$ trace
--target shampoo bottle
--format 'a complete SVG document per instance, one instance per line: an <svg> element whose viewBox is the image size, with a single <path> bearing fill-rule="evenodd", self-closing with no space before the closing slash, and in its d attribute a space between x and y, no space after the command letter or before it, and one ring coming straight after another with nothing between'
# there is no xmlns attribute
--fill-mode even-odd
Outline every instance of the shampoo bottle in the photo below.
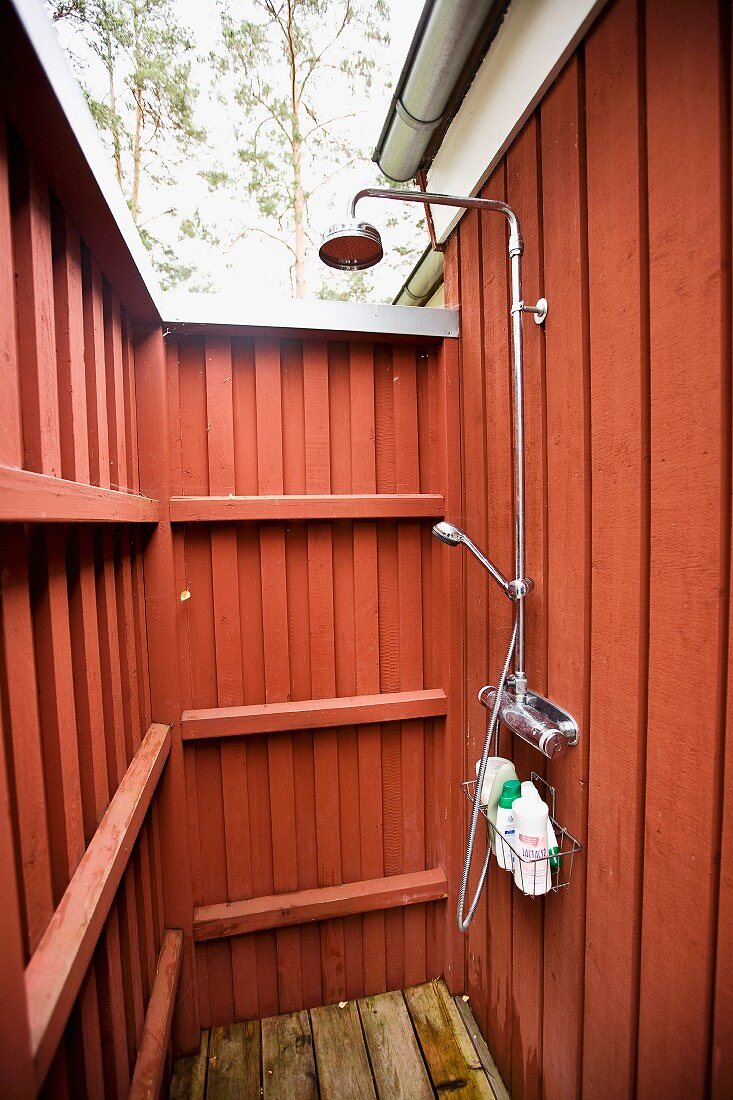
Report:
<svg viewBox="0 0 733 1100"><path fill-rule="evenodd" d="M550 866L553 871L557 871L560 865L559 850L557 839L552 822L552 818L548 816L547 835L548 849L550 856ZM541 800L540 792L532 781L524 781L521 785L521 790L522 796Z"/></svg>
<svg viewBox="0 0 733 1100"><path fill-rule="evenodd" d="M499 868L513 871L514 857L512 849L515 843L515 832L514 817L512 807L514 802L519 798L521 786L518 780L510 780L504 783L497 807L495 832L494 837L494 849Z"/></svg>
<svg viewBox="0 0 733 1100"><path fill-rule="evenodd" d="M548 829L549 813L547 804L539 798L523 795L515 800L512 807L514 817L515 839L515 847L520 857L514 860L514 872L515 884L526 894L533 896L543 895L549 891L552 886L548 856Z"/></svg>

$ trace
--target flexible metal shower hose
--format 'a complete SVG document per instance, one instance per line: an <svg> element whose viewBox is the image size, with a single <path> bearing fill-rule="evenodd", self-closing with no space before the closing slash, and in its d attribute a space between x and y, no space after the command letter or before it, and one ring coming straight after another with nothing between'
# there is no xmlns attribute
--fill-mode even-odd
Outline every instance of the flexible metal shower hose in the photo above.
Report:
<svg viewBox="0 0 733 1100"><path fill-rule="evenodd" d="M501 700L516 641L518 629L518 616L515 611L514 626L499 682L494 705L490 718L476 784L471 821L467 841L465 857L457 909L457 922L460 932L466 932L473 918L487 875L492 849L490 832L487 827L487 851L475 893L468 912L464 914L466 895L478 820L480 813L480 802L487 762L498 723L498 718Z"/></svg>

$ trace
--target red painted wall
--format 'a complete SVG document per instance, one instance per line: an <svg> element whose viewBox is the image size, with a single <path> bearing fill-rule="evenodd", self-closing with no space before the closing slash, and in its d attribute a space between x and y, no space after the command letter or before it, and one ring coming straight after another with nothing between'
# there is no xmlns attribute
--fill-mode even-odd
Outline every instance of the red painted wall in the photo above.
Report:
<svg viewBox="0 0 733 1100"><path fill-rule="evenodd" d="M215 336L167 340L173 495L187 497L358 494L391 494L393 518L373 519L354 500L348 519L277 522L203 522L175 525L176 590L191 594L180 603L181 706L185 712L283 701L355 697L355 704L380 693L440 688L444 679L431 621L441 595L430 521L410 518L405 495L440 491L439 361L435 348L308 339L234 338ZM442 746L444 719L406 721L217 739L186 745L186 767L195 905L206 905L423 870L442 864L440 810L448 795L447 778L436 766ZM444 902L198 944L199 1007L203 1024L275 1014L420 982L443 972Z"/></svg>
<svg viewBox="0 0 733 1100"><path fill-rule="evenodd" d="M10 1096L29 1096L26 1009L22 975L150 723L151 707L143 585L143 533L140 526L6 523L0 529L0 721L3 733L1 829L11 844L2 851L5 922L0 983L3 1020L19 1032L3 1062L3 1087ZM0 463L4 473L18 468L78 483L138 493L136 402L131 321L15 130L0 127ZM164 925L157 809L154 805L145 821L44 1088L52 1095L127 1095L153 979Z"/></svg>
<svg viewBox="0 0 733 1100"><path fill-rule="evenodd" d="M570 709L581 723L581 744L546 769L558 790L558 817L586 846L568 889L542 902L523 898L497 870L467 941L466 991L514 1097L725 1096L733 1089L731 1046L726 1037L733 1019L731 882L723 839L729 826L731 793L726 704L729 664L731 255L730 18L729 5L616 1L602 15L488 180L483 194L508 199L519 212L525 238L524 297L547 296L551 309L543 331L526 322L527 513L528 571L538 585L527 602L529 682ZM463 514L468 529L505 568L511 560L508 293L503 219L466 215L446 254L447 301L461 307ZM469 772L483 742L485 715L472 701L480 684L498 675L510 628L509 609L478 569L466 567L465 635ZM538 760L531 750L504 742L524 776Z"/></svg>

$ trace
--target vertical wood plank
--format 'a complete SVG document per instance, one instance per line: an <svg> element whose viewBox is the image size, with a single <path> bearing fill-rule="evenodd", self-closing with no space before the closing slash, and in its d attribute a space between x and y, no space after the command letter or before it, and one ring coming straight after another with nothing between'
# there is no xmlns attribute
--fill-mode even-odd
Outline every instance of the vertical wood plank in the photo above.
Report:
<svg viewBox="0 0 733 1100"><path fill-rule="evenodd" d="M23 451L16 329L15 283L7 141L5 124L0 126L0 372L0 398L4 429L0 436L0 461L9 466L19 467L23 465Z"/></svg>
<svg viewBox="0 0 733 1100"><path fill-rule="evenodd" d="M78 749L84 835L87 844L91 839L109 802L109 796L104 733L104 717L102 699L101 667L94 566L92 531L85 526L70 536L68 575L69 579L69 606Z"/></svg>
<svg viewBox="0 0 733 1100"><path fill-rule="evenodd" d="M48 189L19 145L14 148L11 163L11 200L16 278L16 308L24 455L26 468L59 477L61 470L58 393L56 371L50 215Z"/></svg>
<svg viewBox="0 0 733 1100"><path fill-rule="evenodd" d="M721 338L724 323L723 248L730 247L721 234L723 157L729 165L730 150L722 148L720 6L711 2L694 9L678 2L668 10L652 0L646 5L646 58L648 155L651 414L651 541L649 686L639 1041L637 1087L640 1095L677 1091L691 1098L704 1095L709 1047L717 880L715 864L720 824L719 777L722 757L722 711L724 686L722 634L725 591L719 580L724 569L729 517L729 368ZM669 718L662 701L668 690L686 696L704 678L708 708L702 728L692 724L680 729L673 754L669 752ZM695 814L696 857L680 879L667 843L670 829ZM696 788L710 792L704 801L678 787L678 777L693 769ZM674 314L666 308L670 286L686 306ZM698 126L701 116L716 121L709 129ZM694 591L687 582L692 571L699 579Z"/></svg>
<svg viewBox="0 0 733 1100"><path fill-rule="evenodd" d="M91 483L110 488L110 460L107 409L102 276L99 267L86 248L81 249L83 306L84 348L89 439L89 454Z"/></svg>
<svg viewBox="0 0 733 1100"><path fill-rule="evenodd" d="M638 6L633 0L620 0L588 39L585 52L588 171L589 284L593 477L593 554L591 643L594 664L591 682L588 850L602 852L602 859L588 859L583 1066L583 1092L602 1091L610 1097L631 1097L635 1090L644 816L645 742L648 643L649 531L648 428L649 424L647 241L643 118L643 41L637 38ZM619 743L623 744L628 778L621 796L614 778ZM610 835L618 837L618 844L607 844Z"/></svg>
<svg viewBox="0 0 733 1100"><path fill-rule="evenodd" d="M589 388L587 310L587 257L585 235L585 183L582 69L580 59L572 59L544 101L541 109L545 293L553 303L553 313L546 323L548 476L548 568L551 580L548 592L548 690L550 697L560 699L585 732L576 748L548 765L548 778L558 791L557 815L584 844L585 840L589 740L590 520ZM574 865L572 887L555 895L545 911L544 970L544 1085L547 1098L576 1094L580 1087L585 919L585 863Z"/></svg>
<svg viewBox="0 0 733 1100"><path fill-rule="evenodd" d="M315 698L335 696L334 594L333 589L333 546L330 524L312 522L308 527L308 574L311 642L311 686ZM307 342L303 349L304 408L306 441L306 492L329 492L331 484L330 464L329 381L328 349L324 341ZM318 867L319 886L332 885L342 881L340 832L338 735L335 729L314 733L314 754ZM336 920L321 925L321 948L324 1002L329 1003L346 997L344 925Z"/></svg>
<svg viewBox="0 0 733 1100"><path fill-rule="evenodd" d="M378 620L380 692L399 690L399 583L397 553L397 523L386 521L377 525L378 601ZM403 786L401 751L401 730L399 725L391 724L382 727L382 793L384 874L398 874L402 866L403 818L402 800ZM395 451L394 384L392 350L389 346L374 345L375 382L375 455L377 492L396 492L397 477ZM404 984L404 913L398 909L385 913L386 989L401 988Z"/></svg>
<svg viewBox="0 0 733 1100"><path fill-rule="evenodd" d="M86 844L91 839L109 801L104 740L104 720L102 706L101 675L91 532L82 528L69 534L67 561L69 616L79 770L83 838ZM104 1087L100 996L95 963L91 964L81 991L79 1008L80 1040L86 1081L91 1095L102 1092Z"/></svg>
<svg viewBox="0 0 733 1100"><path fill-rule="evenodd" d="M267 524L260 529L261 576L265 683L266 701L284 701L290 692L285 532L281 524ZM278 342L269 338L257 340L255 346L258 478L259 492L263 494L283 492L282 366ZM295 832L295 782L293 764L292 735L284 734L269 738L267 746L271 813L273 886L276 891L293 890L297 885L297 844ZM286 1005L294 1007L302 1002L300 939L297 929L284 929L277 932L277 966L280 1007Z"/></svg>
<svg viewBox="0 0 733 1100"><path fill-rule="evenodd" d="M244 696L240 617L237 536L231 526L213 525L211 535L218 706L229 706L241 703ZM208 433L209 485L211 494L226 495L235 491L233 393L233 365L229 340L214 337L206 342L206 390ZM233 899L251 896L251 867L248 816L246 750L244 743L222 744L220 751L228 897ZM232 967L236 952L237 974L232 973L233 1008L251 1015L255 1006L252 978L255 968L255 947L250 937L244 944L232 945Z"/></svg>
<svg viewBox="0 0 733 1100"><path fill-rule="evenodd" d="M422 589L420 524L403 520L398 526L397 536L399 591L400 687L403 691L423 688L422 641ZM420 492L419 471L416 364L414 347L395 347L393 363L394 385L396 483L398 493ZM403 798L403 872L425 869L424 740L423 722L415 720L402 723L401 765L404 785ZM406 985L418 984L426 978L426 927L424 906L411 906L404 913L405 942L404 979Z"/></svg>
<svg viewBox="0 0 733 1100"><path fill-rule="evenodd" d="M42 689L39 694L42 735L44 780L46 792L55 904L59 903L84 851L84 838L69 618L66 565L66 540L64 528L55 526L43 534L39 528L31 535L30 560L34 565L31 578L34 615L37 672Z"/></svg>
<svg viewBox="0 0 733 1100"><path fill-rule="evenodd" d="M110 483L112 488L122 490L127 487L127 445L125 427L124 386L122 356L122 342L120 304L111 287L104 280L103 287L104 344L106 387L107 417L110 451Z"/></svg>
<svg viewBox="0 0 733 1100"><path fill-rule="evenodd" d="M464 555L440 554L438 547L433 547L436 582L434 588L442 598L433 605L432 634L436 648L436 665L449 698L448 715L438 725L440 738L436 757L437 785L439 792L439 810L442 822L439 838L439 850L449 882L449 898L457 898L465 840L466 809L455 812L454 797L466 775L464 754L465 730L463 599ZM440 350L438 360L438 423L439 427L438 476L445 498L447 516L462 516L462 421L460 395L460 348L454 341L445 341ZM453 901L444 906L445 941L445 978L451 992L463 992L465 988L465 938L456 927ZM460 293L460 242L457 233L445 249L445 301L452 306L458 306Z"/></svg>
<svg viewBox="0 0 733 1100"><path fill-rule="evenodd" d="M264 702L266 697L265 678L263 594L261 580L261 542L259 528L243 525L238 532L239 584L242 625L242 644L245 700L249 703ZM254 342L237 341L233 346L235 429L235 472L237 491L254 495L259 492L256 371ZM272 891L272 837L270 825L270 803L267 738L252 738L247 747L247 787L252 874L252 891L254 896ZM278 995L277 980L277 941L274 931L255 936L257 1004L259 1017L277 1012Z"/></svg>
<svg viewBox="0 0 733 1100"><path fill-rule="evenodd" d="M356 692L355 592L353 522L336 522L331 525L332 542L334 620L335 691L337 696L353 696ZM343 342L332 342L328 347L330 485L332 493L349 493L353 491L351 438L353 430L351 419L351 367L349 345ZM348 882L361 880L358 737L357 730L350 726L338 730L339 813L342 879ZM363 991L363 969L362 917L354 916L342 920L344 942L345 988L347 999L358 997Z"/></svg>
<svg viewBox="0 0 733 1100"><path fill-rule="evenodd" d="M123 309L120 317L122 376L126 455L126 485L132 492L139 492L139 466L137 448L137 426L134 365L133 360L132 332L129 318Z"/></svg>
<svg viewBox="0 0 733 1100"><path fill-rule="evenodd" d="M286 540L286 574L288 617L288 637L291 695L293 699L312 698L311 675L310 611L308 565L308 524L289 525ZM306 493L306 429L302 341L281 341L283 395L283 486L285 493ZM302 731L293 741L293 763L298 782L295 804L298 879L300 888L318 887L318 845L316 823L315 765L312 731ZM321 956L321 927L317 924L300 927L302 993L302 1008L322 1004L323 990Z"/></svg>
<svg viewBox="0 0 733 1100"><path fill-rule="evenodd" d="M193 908L191 860L187 814L186 780L180 729L181 701L179 615L180 600L176 590L173 539L167 510L172 481L171 439L174 431L167 398L166 362L161 331L141 330L135 333L135 357L137 418L140 452L139 458L141 491L161 500L162 519L144 548L145 600L150 667L152 720L172 724L171 749L157 795L165 926L184 930L184 952L173 1026L173 1045L176 1050L195 1050L199 1034L198 997L192 930Z"/></svg>
<svg viewBox="0 0 733 1100"><path fill-rule="evenodd" d="M461 372L464 407L463 442L463 515L468 533L481 546L488 547L488 480L485 436L487 413L483 372L484 318L482 307L482 284L481 221L478 212L470 212L463 221L460 231L460 306L462 319ZM487 975L487 895L483 895L467 935L466 985L477 1019L483 1027L500 1063L508 1058L507 1025L508 1000L502 986L505 966L511 966L505 943L501 954L497 946L491 973ZM468 667L478 675L490 675L487 624L489 592L486 572L469 560L465 565L466 607L472 610L465 615L465 644ZM500 251L496 249L484 293L488 325L496 310L499 319L492 334L498 340L491 364L502 385L504 377L503 305L501 290L488 298L488 291L496 287L498 276L502 274ZM486 722L481 708L474 700L477 688L470 691L466 712L466 778L475 775L474 765L481 753L486 733ZM484 837L480 835L467 896L472 898L484 851ZM505 893L505 886L492 867L488 885L492 909L498 892ZM495 910L497 938L506 928L506 913L502 903ZM500 229L490 215L486 215L486 228L494 234L493 244L501 242ZM492 431L501 423L500 417L492 412ZM502 635L503 618L499 618L496 626L498 638ZM492 541L490 554L498 555ZM496 191L492 180L491 195Z"/></svg>
<svg viewBox="0 0 733 1100"><path fill-rule="evenodd" d="M27 539L22 527L10 526L4 534L2 545L3 566L2 577L2 622L6 677L6 689L12 751L12 765L21 863L24 888L23 908L25 947L28 956L34 951L53 912L52 878L43 765L42 744L27 566Z"/></svg>
<svg viewBox="0 0 733 1100"><path fill-rule="evenodd" d="M378 606L377 525L372 521L355 524L353 533L355 642L356 652L356 687L359 694L377 693L380 689ZM381 730L378 725L358 727L359 775L359 806L360 858L362 874L365 878L378 878L384 874L383 846ZM374 362L372 345L354 342L350 348L352 413L351 454L353 492L376 493L375 411L374 400ZM383 913L372 913L362 917L364 988L366 993L378 992L386 987L385 923Z"/></svg>
<svg viewBox="0 0 733 1100"><path fill-rule="evenodd" d="M57 360L61 461L61 474L65 479L89 483L89 459L86 386L84 355L84 329L80 237L63 210L55 200L51 203L55 334Z"/></svg>
<svg viewBox="0 0 733 1100"><path fill-rule="evenodd" d="M95 971L97 982L100 1011L100 1029L102 1044L105 1094L122 1100L129 1092L130 1072L125 1021L125 1008L118 913L117 906L112 906L95 957Z"/></svg>
<svg viewBox="0 0 733 1100"><path fill-rule="evenodd" d="M22 879L16 864L13 833L15 811L11 801L9 762L6 755L2 707L0 707L0 872L7 892L0 913L0 984L2 1028L13 1057L5 1060L3 1076L3 1090L14 1100L24 1100L35 1093L35 1074L31 1051L24 974L24 952L20 894Z"/></svg>
<svg viewBox="0 0 733 1100"><path fill-rule="evenodd" d="M524 323L525 435L525 497L527 517L526 542L527 573L536 585L525 607L527 670L532 689L547 694L547 550L546 527L547 501L546 467L546 387L543 331L526 318ZM542 1076L543 907L514 893L512 908L512 992L514 1008L511 1091L528 1099L541 1096ZM543 293L544 279L542 242L538 118L531 118L507 156L507 199L519 213L525 245L522 270L524 298L533 301ZM528 778L533 769L543 775L545 767L535 750L515 737L511 753L520 779ZM513 560L510 548L501 551L508 554L507 564Z"/></svg>

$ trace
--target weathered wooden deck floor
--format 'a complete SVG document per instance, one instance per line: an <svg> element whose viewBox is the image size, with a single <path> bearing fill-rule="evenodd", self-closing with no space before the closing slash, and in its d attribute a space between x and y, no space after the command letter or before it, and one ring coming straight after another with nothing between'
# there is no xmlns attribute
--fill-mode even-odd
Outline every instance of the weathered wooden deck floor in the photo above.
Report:
<svg viewBox="0 0 733 1100"><path fill-rule="evenodd" d="M175 1100L260 1100L363 1100L420 1100L447 1095L456 1100L505 1100L508 1096L486 1046L480 1037L467 1004L458 997L454 1002L442 980L405 990L271 1018L204 1031L199 1054L176 1062L170 1095Z"/></svg>

